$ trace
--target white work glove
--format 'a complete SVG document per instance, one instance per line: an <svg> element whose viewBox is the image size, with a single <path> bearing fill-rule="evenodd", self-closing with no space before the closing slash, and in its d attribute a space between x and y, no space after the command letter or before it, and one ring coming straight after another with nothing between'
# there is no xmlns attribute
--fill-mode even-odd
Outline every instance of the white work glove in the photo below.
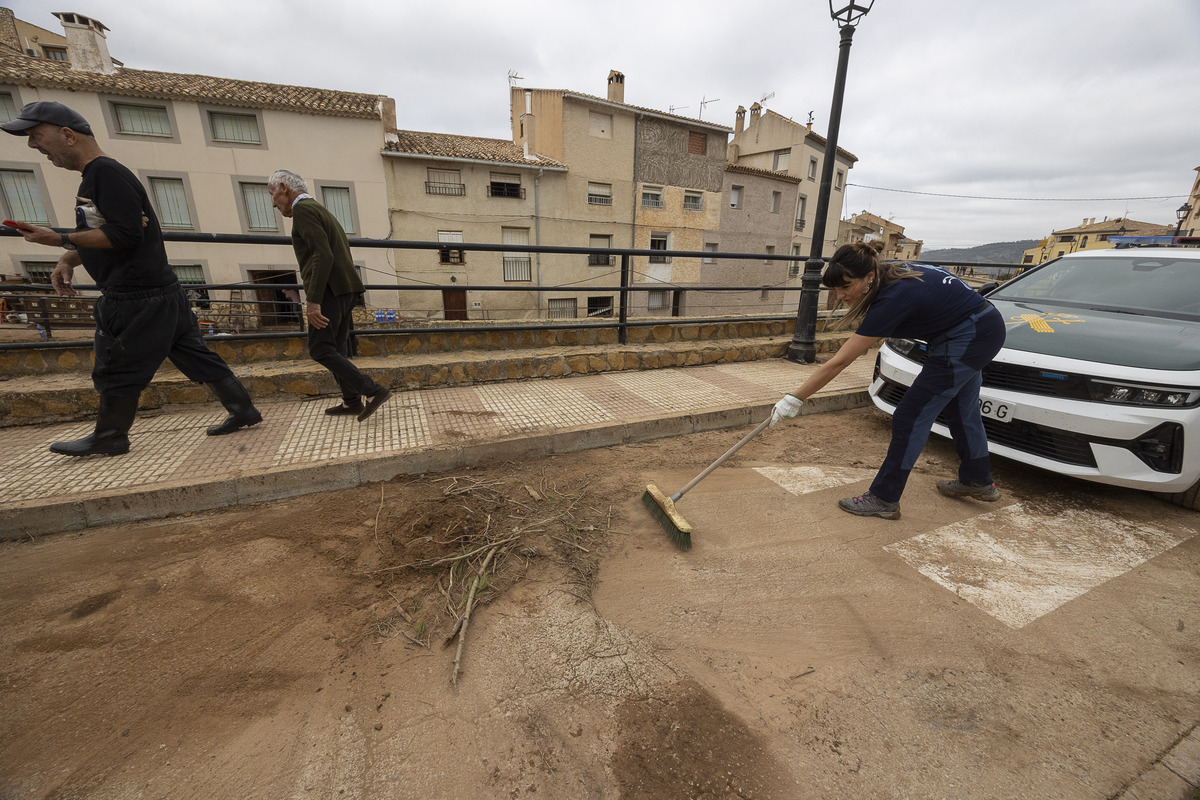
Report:
<svg viewBox="0 0 1200 800"><path fill-rule="evenodd" d="M791 419L798 415L803 403L801 399L792 394L788 393L780 400L776 404L773 409L769 427L773 427L778 422L783 419Z"/></svg>

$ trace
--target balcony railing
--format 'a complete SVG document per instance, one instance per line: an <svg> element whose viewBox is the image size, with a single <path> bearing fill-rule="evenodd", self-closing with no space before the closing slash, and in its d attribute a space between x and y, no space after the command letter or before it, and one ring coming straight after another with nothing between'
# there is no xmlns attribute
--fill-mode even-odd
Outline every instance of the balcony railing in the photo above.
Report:
<svg viewBox="0 0 1200 800"><path fill-rule="evenodd" d="M643 207L659 208L663 207L663 199L660 197L653 197L643 196L642 201Z"/></svg>
<svg viewBox="0 0 1200 800"><path fill-rule="evenodd" d="M587 200L589 205L593 205L612 206L612 196L606 195L588 194Z"/></svg>
<svg viewBox="0 0 1200 800"><path fill-rule="evenodd" d="M425 182L425 187L426 193L432 195L440 195L465 196L466 192L465 184L454 183Z"/></svg>
<svg viewBox="0 0 1200 800"><path fill-rule="evenodd" d="M806 224L805 220L801 218L797 218L795 221L795 230L800 231L804 230Z"/></svg>
<svg viewBox="0 0 1200 800"><path fill-rule="evenodd" d="M490 197L515 198L524 199L526 195L524 187L514 184L493 183L488 185L487 195Z"/></svg>
<svg viewBox="0 0 1200 800"><path fill-rule="evenodd" d="M616 262L616 257L614 256L597 253L588 254L588 266L615 266Z"/></svg>

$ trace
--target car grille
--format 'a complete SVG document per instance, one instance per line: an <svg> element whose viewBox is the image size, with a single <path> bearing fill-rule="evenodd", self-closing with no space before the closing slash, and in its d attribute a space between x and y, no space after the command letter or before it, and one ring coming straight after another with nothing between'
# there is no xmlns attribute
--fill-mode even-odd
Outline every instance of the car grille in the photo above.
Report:
<svg viewBox="0 0 1200 800"><path fill-rule="evenodd" d="M1088 437L1019 420L1013 420L1006 423L983 418L984 427L989 441L1023 452L1068 464L1093 468L1097 466L1090 444L1093 440ZM878 395L882 401L895 407L904 396L908 387L890 380L884 379ZM946 425L946 420L940 413L936 422ZM1099 442L1110 443L1109 439L1094 439Z"/></svg>
<svg viewBox="0 0 1200 800"><path fill-rule="evenodd" d="M1086 376L1070 373L1059 373L1033 367L993 362L983 369L982 386L1036 395L1085 400L1090 400ZM927 359L927 348L921 343L904 357L922 365Z"/></svg>

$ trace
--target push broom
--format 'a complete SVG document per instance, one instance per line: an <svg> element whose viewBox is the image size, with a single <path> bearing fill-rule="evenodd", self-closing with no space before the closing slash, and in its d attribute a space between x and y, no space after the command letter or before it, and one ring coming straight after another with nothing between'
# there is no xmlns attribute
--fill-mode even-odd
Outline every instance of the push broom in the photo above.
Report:
<svg viewBox="0 0 1200 800"><path fill-rule="evenodd" d="M690 550L692 528L677 509L675 504L690 490L737 451L770 425L770 416L760 424L679 491L667 497L655 484L649 484L642 498L642 502L663 527L680 550Z"/></svg>

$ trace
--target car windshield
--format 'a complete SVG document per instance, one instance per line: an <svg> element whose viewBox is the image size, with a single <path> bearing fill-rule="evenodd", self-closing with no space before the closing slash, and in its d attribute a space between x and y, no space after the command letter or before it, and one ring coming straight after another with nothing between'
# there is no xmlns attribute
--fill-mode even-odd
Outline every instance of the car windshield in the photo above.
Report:
<svg viewBox="0 0 1200 800"><path fill-rule="evenodd" d="M1060 259L1008 282L988 298L1011 301L1050 302L1080 307L1100 308L1159 316L1180 317L1200 317L1200 258L1180 258L1162 254L1148 255L1131 251L1127 257L1085 257Z"/></svg>

